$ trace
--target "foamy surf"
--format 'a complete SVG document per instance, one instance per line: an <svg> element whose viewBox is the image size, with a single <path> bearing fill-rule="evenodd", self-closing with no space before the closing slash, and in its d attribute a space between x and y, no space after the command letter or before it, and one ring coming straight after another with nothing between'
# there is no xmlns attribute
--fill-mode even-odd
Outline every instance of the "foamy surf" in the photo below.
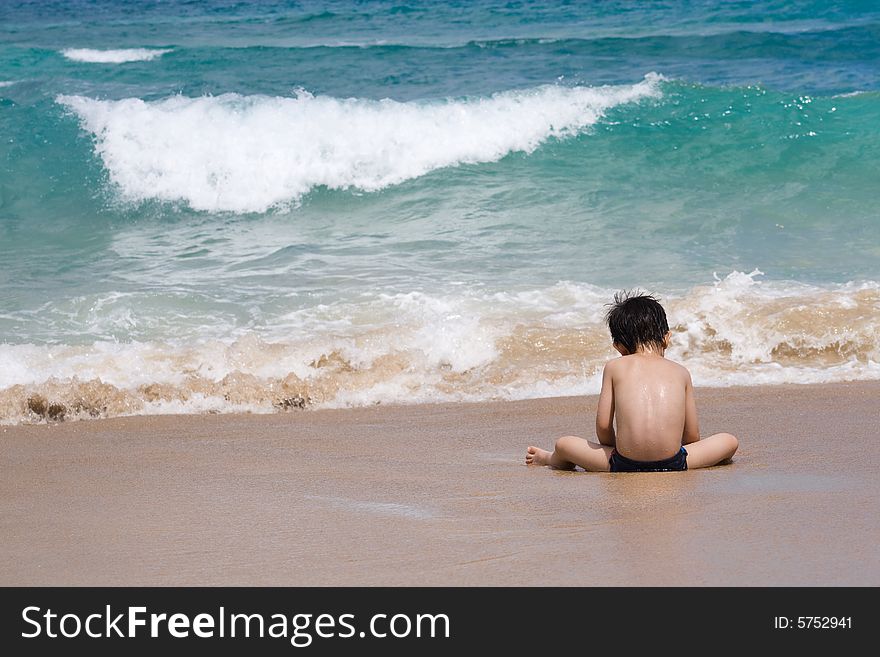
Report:
<svg viewBox="0 0 880 657"><path fill-rule="evenodd" d="M547 288L510 292L463 291L457 295L379 294L356 301L295 310L276 320L272 331L250 331L229 339L135 342L103 341L85 345L0 344L0 417L5 423L155 413L262 412L404 403L516 399L598 393L603 364L614 355L602 317L613 291L580 283L562 282ZM668 357L688 366L698 386L816 383L880 379L880 283L867 282L828 286L762 281L759 271L737 272L679 295L662 295L673 335Z"/></svg>
<svg viewBox="0 0 880 657"><path fill-rule="evenodd" d="M66 58L73 61L90 63L116 64L143 61L150 61L169 53L172 49L156 49L136 48L134 49L111 49L107 50L89 49L65 49L60 52Z"/></svg>
<svg viewBox="0 0 880 657"><path fill-rule="evenodd" d="M317 187L377 191L449 166L495 162L514 152L530 153L551 138L563 139L584 132L614 106L660 96L660 77L652 74L636 85L599 87L568 87L547 85L531 89L501 92L487 97L416 102L314 96L302 91L291 97L243 96L232 93L214 97L175 97L150 102L135 98L102 101L81 96L59 96L56 101L76 114L85 130L93 135L95 149L121 198L134 203L152 199L186 203L196 211L261 212L298 200Z"/></svg>

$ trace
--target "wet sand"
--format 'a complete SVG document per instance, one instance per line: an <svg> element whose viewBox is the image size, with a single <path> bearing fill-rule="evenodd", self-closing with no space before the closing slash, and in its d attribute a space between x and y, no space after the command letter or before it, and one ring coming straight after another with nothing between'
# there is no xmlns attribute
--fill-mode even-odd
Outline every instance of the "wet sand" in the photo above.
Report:
<svg viewBox="0 0 880 657"><path fill-rule="evenodd" d="M527 444L549 447L555 436L571 433L591 437L596 398L564 398L478 404L423 405L259 415L156 416L2 428L0 438L0 585L662 585L841 585L880 585L880 382L697 390L702 432L731 431L741 439L740 450L733 463L705 470L652 474L589 474L522 465Z"/></svg>

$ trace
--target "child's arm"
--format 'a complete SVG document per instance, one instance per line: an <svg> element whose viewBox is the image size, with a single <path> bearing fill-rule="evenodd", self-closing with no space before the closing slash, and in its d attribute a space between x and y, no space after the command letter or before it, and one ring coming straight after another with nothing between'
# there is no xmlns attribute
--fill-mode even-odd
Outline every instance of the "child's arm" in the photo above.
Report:
<svg viewBox="0 0 880 657"><path fill-rule="evenodd" d="M615 446L615 436L613 422L615 406L613 392L612 377L609 371L609 364L604 367L603 374L602 385L598 405L596 419L596 434L599 441L602 445L611 446Z"/></svg>
<svg viewBox="0 0 880 657"><path fill-rule="evenodd" d="M700 437L694 391L691 377L688 372L686 376L685 393L685 421L682 438L682 444L685 445L700 441Z"/></svg>

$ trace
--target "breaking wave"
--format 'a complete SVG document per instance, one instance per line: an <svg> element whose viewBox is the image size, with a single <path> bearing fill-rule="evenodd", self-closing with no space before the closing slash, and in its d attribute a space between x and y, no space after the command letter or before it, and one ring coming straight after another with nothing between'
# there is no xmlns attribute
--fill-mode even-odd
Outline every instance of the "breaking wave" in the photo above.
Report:
<svg viewBox="0 0 880 657"><path fill-rule="evenodd" d="M531 89L501 92L485 97L415 102L314 96L302 90L291 97L245 96L232 93L194 98L178 96L156 101L138 99L98 100L81 96L58 96L57 102L76 113L83 127L94 136L94 147L122 199L134 202L149 200L184 202L197 211L260 212L298 200L315 187L377 191L452 165L494 162L514 152L530 153L552 137L560 139L579 134L600 120L605 112L618 105L660 95L659 76L652 74L636 85L604 87L568 87L548 85Z"/></svg>

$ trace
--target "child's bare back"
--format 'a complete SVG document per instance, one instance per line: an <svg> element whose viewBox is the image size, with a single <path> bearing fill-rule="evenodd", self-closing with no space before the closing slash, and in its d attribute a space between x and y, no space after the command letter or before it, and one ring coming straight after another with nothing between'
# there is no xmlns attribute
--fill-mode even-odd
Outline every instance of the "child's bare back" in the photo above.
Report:
<svg viewBox="0 0 880 657"><path fill-rule="evenodd" d="M610 361L606 366L604 375L612 389L616 427L611 445L620 453L631 459L643 461L657 461L674 456L682 446L686 428L686 410L688 397L692 396L690 376L685 368L656 354L648 352L634 354ZM612 426L610 409L603 409L608 417L608 427Z"/></svg>
<svg viewBox="0 0 880 657"><path fill-rule="evenodd" d="M553 452L531 446L527 449L526 463L569 469L579 466L589 471L663 471L691 469L715 465L732 457L738 446L737 438L727 433L720 433L701 440L691 377L686 368L663 357L670 338L665 312L653 296L615 295L615 301L606 318L612 335L613 345L622 357L608 362L605 366L596 417L596 432L599 444L574 436L565 436L557 440Z"/></svg>

